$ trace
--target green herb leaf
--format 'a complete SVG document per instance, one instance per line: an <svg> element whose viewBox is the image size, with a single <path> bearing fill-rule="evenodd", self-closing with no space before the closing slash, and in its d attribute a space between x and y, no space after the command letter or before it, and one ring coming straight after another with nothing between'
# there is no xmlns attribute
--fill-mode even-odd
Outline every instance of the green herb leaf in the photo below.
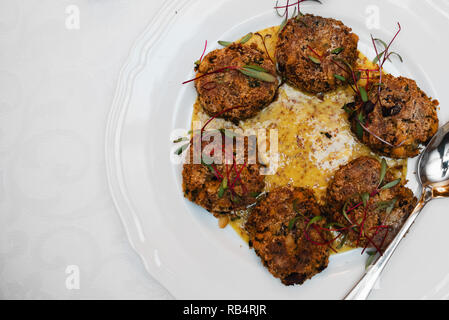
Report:
<svg viewBox="0 0 449 320"><path fill-rule="evenodd" d="M362 126L364 123L364 118L362 113L360 111L357 116L358 121L356 123L356 134L359 139L361 139L363 138L364 130Z"/></svg>
<svg viewBox="0 0 449 320"><path fill-rule="evenodd" d="M213 165L207 164L204 162L202 162L203 165L207 167L210 171L212 173L215 175L215 171L212 166Z"/></svg>
<svg viewBox="0 0 449 320"><path fill-rule="evenodd" d="M402 56L395 52L391 52L390 54L389 52L388 58L391 62L390 57L392 55L393 55L397 56L400 60L401 63L403 63L403 59Z"/></svg>
<svg viewBox="0 0 449 320"><path fill-rule="evenodd" d="M377 64L380 60L384 54L385 53L384 51L380 53L373 59L372 63L374 64Z"/></svg>
<svg viewBox="0 0 449 320"><path fill-rule="evenodd" d="M300 216L298 216L290 220L289 224L288 225L288 230L291 231L295 225L297 221L301 218L303 217Z"/></svg>
<svg viewBox="0 0 449 320"><path fill-rule="evenodd" d="M359 85L359 89L362 101L365 102L369 101L368 100L368 96L366 91L364 87L360 86Z"/></svg>
<svg viewBox="0 0 449 320"><path fill-rule="evenodd" d="M350 74L356 74L353 69L351 65L345 60L337 57L333 57L332 60L335 62L340 62L344 64L347 68L346 72L347 71ZM352 82L354 81L352 77L350 77L349 82L354 85L356 85L357 84Z"/></svg>
<svg viewBox="0 0 449 320"><path fill-rule="evenodd" d="M202 153L201 164L207 167L210 171L212 173L215 175L216 174L214 169L211 164L213 163L213 159Z"/></svg>
<svg viewBox="0 0 449 320"><path fill-rule="evenodd" d="M377 252L375 251L371 251L373 252L367 252L367 253L369 256L366 262L366 268L368 268L374 261L377 256Z"/></svg>
<svg viewBox="0 0 449 320"><path fill-rule="evenodd" d="M390 205L391 207L392 200L390 201L381 201L376 203L378 211L379 210L383 210L389 207Z"/></svg>
<svg viewBox="0 0 449 320"><path fill-rule="evenodd" d="M224 41L218 41L218 45L219 44L224 47L227 47L233 43L234 42Z"/></svg>
<svg viewBox="0 0 449 320"><path fill-rule="evenodd" d="M221 182L218 192L218 197L221 198L223 197L224 193L227 188L227 179L226 177L222 180L222 184Z"/></svg>
<svg viewBox="0 0 449 320"><path fill-rule="evenodd" d="M267 72L267 70L260 66L256 65L245 65L243 68L249 69L261 72Z"/></svg>
<svg viewBox="0 0 449 320"><path fill-rule="evenodd" d="M386 190L394 187L400 183L401 181L400 177L399 179L393 181L385 185L380 189L382 190Z"/></svg>
<svg viewBox="0 0 449 320"><path fill-rule="evenodd" d="M245 44L247 42L253 37L253 33L251 32L249 33L240 40L241 45L242 44Z"/></svg>
<svg viewBox="0 0 449 320"><path fill-rule="evenodd" d="M342 240L340 242L336 248L339 249L341 249L345 244L348 238L348 233L345 233Z"/></svg>
<svg viewBox="0 0 449 320"><path fill-rule="evenodd" d="M297 9L295 6L294 11L291 17L293 17L291 18L297 17ZM285 16L288 18L288 15Z"/></svg>
<svg viewBox="0 0 449 320"><path fill-rule="evenodd" d="M342 211L342 213L346 220L351 224L353 224L350 218L348 217L347 212L347 207L349 204L348 200L344 205Z"/></svg>
<svg viewBox="0 0 449 320"><path fill-rule="evenodd" d="M364 134L364 130L360 123L361 122L356 122L356 133L357 137L361 140L362 139Z"/></svg>
<svg viewBox="0 0 449 320"><path fill-rule="evenodd" d="M315 223L324 219L322 216L316 216L310 220L306 227L306 231L312 224L316 224Z"/></svg>
<svg viewBox="0 0 449 320"><path fill-rule="evenodd" d="M228 187L228 182L227 184L228 181L226 177L222 180L222 185L224 189L227 189Z"/></svg>
<svg viewBox="0 0 449 320"><path fill-rule="evenodd" d="M250 195L251 197L255 198L259 197L261 193L259 192L251 192Z"/></svg>
<svg viewBox="0 0 449 320"><path fill-rule="evenodd" d="M181 137L177 139L172 142L175 143L175 144L183 141L187 141L190 140L186 137Z"/></svg>
<svg viewBox="0 0 449 320"><path fill-rule="evenodd" d="M189 144L190 143L188 143L183 145L175 151L175 155L179 155L178 156L180 155L188 148Z"/></svg>
<svg viewBox="0 0 449 320"><path fill-rule="evenodd" d="M287 15L281 24L279 28L279 32L281 32L287 23L288 22Z"/></svg>
<svg viewBox="0 0 449 320"><path fill-rule="evenodd" d="M366 192L361 194L361 198L363 202L364 207L366 207L368 202L370 198L370 194Z"/></svg>
<svg viewBox="0 0 449 320"><path fill-rule="evenodd" d="M298 201L299 200L295 199L293 201L293 208L294 212L298 215L294 220L296 221L290 221L289 226L289 230L291 230L296 222L299 218L306 219L304 215L301 213L299 208L298 207Z"/></svg>
<svg viewBox="0 0 449 320"><path fill-rule="evenodd" d="M365 120L363 115L360 111L360 113L358 113L358 121L362 124L364 124Z"/></svg>
<svg viewBox="0 0 449 320"><path fill-rule="evenodd" d="M389 215L393 210L397 201L396 197L395 199L391 200L391 202L390 206L388 206L386 210L386 214Z"/></svg>
<svg viewBox="0 0 449 320"><path fill-rule="evenodd" d="M386 214L389 215L393 210L397 201L397 199L395 198L389 201L378 202L377 207L379 210L386 210Z"/></svg>
<svg viewBox="0 0 449 320"><path fill-rule="evenodd" d="M321 64L321 62L318 58L311 56L309 56L309 58L313 63L317 64Z"/></svg>
<svg viewBox="0 0 449 320"><path fill-rule="evenodd" d="M388 46L387 43L382 40L378 38L375 38L374 41L376 41L380 43L384 46L384 49L387 49Z"/></svg>
<svg viewBox="0 0 449 320"><path fill-rule="evenodd" d="M382 157L381 165L380 176L380 180L378 185L379 187L382 183L385 177L387 170L387 163L385 159L383 158Z"/></svg>
<svg viewBox="0 0 449 320"><path fill-rule="evenodd" d="M343 76L336 74L334 74L334 77L339 80L345 82L346 80L347 79Z"/></svg>
<svg viewBox="0 0 449 320"><path fill-rule="evenodd" d="M332 54L336 54L337 55L343 51L345 49L342 47L338 47L340 48L337 48L331 51Z"/></svg>
<svg viewBox="0 0 449 320"><path fill-rule="evenodd" d="M259 71L255 70L253 66L251 67L245 66L238 70L242 73L247 76L266 82L275 82L276 80L276 78L272 75L266 72Z"/></svg>

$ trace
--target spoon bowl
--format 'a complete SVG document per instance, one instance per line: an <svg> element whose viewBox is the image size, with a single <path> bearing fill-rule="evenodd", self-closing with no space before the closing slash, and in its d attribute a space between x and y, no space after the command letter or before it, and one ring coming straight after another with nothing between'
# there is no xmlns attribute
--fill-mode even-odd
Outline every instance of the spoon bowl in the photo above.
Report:
<svg viewBox="0 0 449 320"><path fill-rule="evenodd" d="M417 169L418 180L423 188L431 188L434 194L436 192L438 197L444 197L444 193L448 198L449 186L449 122L442 127L432 139L418 161L418 171Z"/></svg>

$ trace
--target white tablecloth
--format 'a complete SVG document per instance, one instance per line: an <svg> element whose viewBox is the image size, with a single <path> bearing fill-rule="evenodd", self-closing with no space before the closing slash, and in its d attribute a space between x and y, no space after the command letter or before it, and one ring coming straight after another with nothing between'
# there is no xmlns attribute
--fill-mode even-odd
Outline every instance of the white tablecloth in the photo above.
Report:
<svg viewBox="0 0 449 320"><path fill-rule="evenodd" d="M5 299L156 299L172 298L170 294L146 272L140 260L130 246L109 194L105 172L104 151L104 137L106 120L114 93L119 71L125 61L133 42L153 17L164 1L158 0L0 0L0 298Z"/></svg>

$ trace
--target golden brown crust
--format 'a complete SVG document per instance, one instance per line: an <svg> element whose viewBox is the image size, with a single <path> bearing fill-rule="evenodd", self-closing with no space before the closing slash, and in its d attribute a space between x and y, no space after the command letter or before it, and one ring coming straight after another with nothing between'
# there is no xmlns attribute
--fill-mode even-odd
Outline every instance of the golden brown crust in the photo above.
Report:
<svg viewBox="0 0 449 320"><path fill-rule="evenodd" d="M221 182L212 171L211 168L203 164L185 163L182 172L184 196L191 201L204 208L218 217L225 214L231 214L233 211L243 209L250 205L255 203L257 195L261 193L265 187L264 176L260 174L261 167L258 163L246 165L247 161L241 159L237 153L236 158L237 165L235 167L230 165L220 164L214 165L216 169L228 182L228 187L220 198L219 193ZM248 139L245 138L245 156L247 160L248 144ZM202 141L202 151L208 145L208 141ZM190 159L193 159L193 148L189 148ZM231 192L229 186L234 183L233 193ZM234 144L233 150L235 154L236 145ZM240 180L236 179L239 172ZM224 160L225 154L223 150L222 154ZM227 169L229 172L229 179L227 175Z"/></svg>
<svg viewBox="0 0 449 320"><path fill-rule="evenodd" d="M363 247L377 247L383 250L398 232L412 211L417 201L411 190L400 184L388 189L373 194L379 185L381 164L375 158L361 157L340 168L336 173L327 190L327 203L326 210L329 220L347 226L354 224L363 225L362 229L358 227L348 232L348 239L352 245ZM371 194L366 206L362 205L346 214L350 221L343 215L343 209L346 203L346 210L362 202L361 193ZM392 175L387 172L382 186L393 180ZM395 207L389 213L385 207L393 202ZM360 230L364 232L360 238Z"/></svg>
<svg viewBox="0 0 449 320"><path fill-rule="evenodd" d="M286 285L300 284L326 268L328 264L329 250L328 246L315 244L311 242L324 243L330 239L330 234L310 228L308 235L312 241L308 240L304 231L308 222L302 218L301 214L310 219L321 214L321 209L316 201L312 191L306 189L285 187L273 190L253 208L246 224L246 228L249 234L250 242L255 251L269 271ZM323 226L326 221L319 221L316 225ZM295 224L289 229L292 219L295 219Z"/></svg>
<svg viewBox="0 0 449 320"><path fill-rule="evenodd" d="M341 75L347 77L347 72L334 63L333 58L341 59L354 66L358 56L357 48L358 42L358 36L340 21L333 19L307 14L297 19L292 17L279 34L279 38L276 49L276 58L279 70L285 79L292 85L300 89L314 94L327 92L335 89L343 83L335 78L334 74ZM318 58L316 54L321 55L321 62L318 64L313 62L310 57ZM339 48L343 48L343 51L337 54L331 52ZM345 66L340 61L340 66Z"/></svg>
<svg viewBox="0 0 449 320"><path fill-rule="evenodd" d="M277 91L278 83L275 66L267 56L255 46L244 46L240 44L233 44L228 47L222 49L214 50L206 56L200 64L197 76L218 70L229 66L238 67L243 67L249 65L253 65L260 66L276 78L275 82L266 82L247 76L236 70L228 70L201 78L195 81L195 86L197 90L200 103L207 114L214 116L223 111L235 107L240 107L227 112L219 117L235 122L253 117L261 110L273 101Z"/></svg>
<svg viewBox="0 0 449 320"><path fill-rule="evenodd" d="M377 188L380 178L380 170L381 166L378 160L367 156L363 156L352 161L346 165L341 167L335 174L327 189L327 200L329 204L342 208L346 201L355 202L359 199L359 195L365 192L371 192ZM390 176L386 178L390 181Z"/></svg>
<svg viewBox="0 0 449 320"><path fill-rule="evenodd" d="M437 112L438 101L430 98L419 88L414 80L402 77L395 77L391 75L384 75L382 81L383 85L380 88L380 97L377 89L373 89L370 94L371 108L362 108L364 117L364 125L369 131L363 132L362 142L367 145L374 151L380 154L393 158L405 158L417 156L420 152L419 146L428 142L438 130L439 122ZM357 133L357 116L352 117L352 130ZM370 132L389 143L388 145L369 133Z"/></svg>

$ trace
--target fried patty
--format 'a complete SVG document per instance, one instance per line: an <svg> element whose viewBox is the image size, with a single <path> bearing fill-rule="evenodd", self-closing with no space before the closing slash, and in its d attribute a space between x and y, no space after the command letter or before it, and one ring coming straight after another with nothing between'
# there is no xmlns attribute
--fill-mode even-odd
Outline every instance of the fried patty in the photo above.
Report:
<svg viewBox="0 0 449 320"><path fill-rule="evenodd" d="M314 228L309 228L306 237L305 230L309 220L321 214L321 209L316 201L312 191L305 189L283 187L272 191L252 209L246 225L250 240L250 244L261 259L263 263L274 276L278 278L286 285L300 284L326 268L328 264L329 252L328 246L319 244L325 243L331 239L329 234ZM324 226L325 220L317 222L317 226Z"/></svg>
<svg viewBox="0 0 449 320"><path fill-rule="evenodd" d="M359 37L340 21L333 19L307 14L303 16L291 18L280 32L275 54L278 65L278 69L288 83L304 91L316 94L331 91L344 83L337 79L334 75L348 76L344 61L353 67L358 57L357 45Z"/></svg>
<svg viewBox="0 0 449 320"><path fill-rule="evenodd" d="M256 198L264 189L265 185L264 176L260 174L261 165L257 163L253 164L248 164L248 150L255 148L249 141L247 137L244 138L244 151L237 150L237 143L234 141L232 152L227 152L225 147L221 151L222 160L218 164L210 153L210 146L208 141L201 142L201 151L203 155L202 163L195 164L193 155L194 149L192 146L189 150L190 154L190 159L189 163L184 163L182 172L184 196L191 201L204 208L218 217L243 209L256 202ZM230 162L225 162L226 153ZM223 134L223 146L225 138Z"/></svg>
<svg viewBox="0 0 449 320"><path fill-rule="evenodd" d="M265 53L258 49L256 45L248 46L244 46L240 44L233 44L225 48L216 50L208 54L199 65L197 77L212 72L228 67L233 67L256 66L261 67L268 73L276 77L275 82L267 82L245 75L237 70L227 70L206 76L195 81L195 86L197 90L200 103L207 114L214 116L226 110L232 109L219 116L222 118L235 122L253 117L261 110L273 101L277 92L278 82L276 75L276 69L274 63L267 57Z"/></svg>
<svg viewBox="0 0 449 320"><path fill-rule="evenodd" d="M437 131L439 126L439 122L436 109L439 104L437 100L433 100L426 95L417 85L415 81L404 77L395 77L391 75L384 75L382 81L383 86L380 86L380 95L378 89L374 88L369 95L369 101L362 106L361 111L363 115L365 129L361 137L361 141L377 153L394 158L405 158L417 156L420 152L420 145L425 144L432 138ZM352 122L352 130L357 133L357 124L360 120L355 112L351 118ZM358 135L360 139L360 133Z"/></svg>
<svg viewBox="0 0 449 320"><path fill-rule="evenodd" d="M351 245L362 247L376 247L382 250L391 242L413 210L417 200L414 196L412 191L401 184L391 188L375 192L379 186L381 170L381 166L378 160L370 157L361 157L338 169L327 190L327 203L326 210L330 221L336 222L346 227L357 225L353 228L349 228L346 232ZM393 176L388 170L379 189L394 180ZM365 193L371 194L365 206L362 196ZM343 208L347 213L346 218L343 213ZM349 210L358 205L357 209Z"/></svg>

